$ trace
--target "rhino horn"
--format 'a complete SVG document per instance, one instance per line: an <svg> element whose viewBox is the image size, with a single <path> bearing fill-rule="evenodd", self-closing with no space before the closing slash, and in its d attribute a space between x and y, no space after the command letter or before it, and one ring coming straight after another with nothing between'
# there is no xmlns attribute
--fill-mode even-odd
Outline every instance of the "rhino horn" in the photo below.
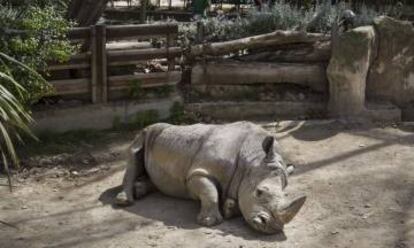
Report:
<svg viewBox="0 0 414 248"><path fill-rule="evenodd" d="M299 211L303 205L306 200L306 196L301 196L289 202L283 206L281 206L277 212L277 215L281 222L285 224L289 223Z"/></svg>

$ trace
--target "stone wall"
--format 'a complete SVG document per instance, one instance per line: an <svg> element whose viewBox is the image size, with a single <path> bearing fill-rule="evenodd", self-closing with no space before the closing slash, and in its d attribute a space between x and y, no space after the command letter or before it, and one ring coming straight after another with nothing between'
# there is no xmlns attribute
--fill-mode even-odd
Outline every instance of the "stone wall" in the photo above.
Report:
<svg viewBox="0 0 414 248"><path fill-rule="evenodd" d="M375 100L388 101L396 105L403 110L403 115L408 115L414 103L414 26L409 22L403 22L387 17L379 17L374 22L374 27L376 31L377 41L376 55L370 69L367 81L367 86L366 93L368 98Z"/></svg>
<svg viewBox="0 0 414 248"><path fill-rule="evenodd" d="M393 119L397 121L401 119L401 111L403 120L412 120L414 115L414 27L410 22L398 21L388 17L380 17L374 20L373 26L361 27L342 33L334 40L331 60L327 72L330 88L330 94L329 108L332 116L347 117L365 117L384 120Z"/></svg>

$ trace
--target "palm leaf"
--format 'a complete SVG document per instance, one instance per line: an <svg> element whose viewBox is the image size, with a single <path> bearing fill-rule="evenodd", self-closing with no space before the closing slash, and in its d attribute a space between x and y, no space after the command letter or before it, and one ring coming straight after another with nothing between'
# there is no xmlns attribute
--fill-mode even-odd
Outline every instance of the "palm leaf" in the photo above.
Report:
<svg viewBox="0 0 414 248"><path fill-rule="evenodd" d="M28 111L12 92L17 93L21 100L27 92L13 77L8 70L6 65L5 70L7 72L0 72L0 82L6 82L8 86L0 84L0 148L1 160L5 170L9 184L10 192L12 189L10 171L10 163L19 166L19 162L14 145L13 140L17 139L18 141L22 140L19 134L23 133L32 137L35 137L30 130L29 125L33 120ZM0 60L4 66L4 62L12 63L23 69L28 71L40 79L45 80L37 72L11 57L5 54L0 52Z"/></svg>

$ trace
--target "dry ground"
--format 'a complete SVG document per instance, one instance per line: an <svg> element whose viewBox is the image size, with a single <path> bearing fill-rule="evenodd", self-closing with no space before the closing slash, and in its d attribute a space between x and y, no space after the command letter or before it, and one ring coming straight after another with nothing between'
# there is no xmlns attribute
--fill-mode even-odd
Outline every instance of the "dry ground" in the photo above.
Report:
<svg viewBox="0 0 414 248"><path fill-rule="evenodd" d="M92 169L76 171L72 169L71 176L50 173L54 169L48 169L49 173L21 178L12 194L8 193L6 187L0 187L0 219L16 227L0 224L0 247L8 248L17 247L223 247L388 247L403 248L414 247L414 126L406 125L384 128L342 124L337 122L323 123L284 122L276 128L270 126L270 130L277 130L277 135L288 156L297 166L297 170L290 180L288 188L293 191L300 190L308 194L308 199L302 211L286 228L284 234L267 236L252 231L239 217L212 228L199 227L195 222L198 206L196 202L173 199L157 193L149 196L124 210L111 207L112 197L121 181L123 165L121 157L116 155L127 145L127 138L109 142L97 150L92 146L79 146L90 149L91 158L113 154L116 159L96 159ZM80 163L91 163L83 159Z"/></svg>

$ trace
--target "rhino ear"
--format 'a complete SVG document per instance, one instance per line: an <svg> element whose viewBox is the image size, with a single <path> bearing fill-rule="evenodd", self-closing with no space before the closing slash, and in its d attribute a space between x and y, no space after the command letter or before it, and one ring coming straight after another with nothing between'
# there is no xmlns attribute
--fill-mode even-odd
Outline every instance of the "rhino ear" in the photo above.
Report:
<svg viewBox="0 0 414 248"><path fill-rule="evenodd" d="M286 224L292 220L299 211L303 205L306 200L306 196L303 196L299 197L287 204L287 206L282 207L278 212L278 216L283 223Z"/></svg>
<svg viewBox="0 0 414 248"><path fill-rule="evenodd" d="M263 140L262 145L263 149L266 155L266 160L272 160L274 157L274 152L273 148L274 142L274 137L272 136L268 136Z"/></svg>

